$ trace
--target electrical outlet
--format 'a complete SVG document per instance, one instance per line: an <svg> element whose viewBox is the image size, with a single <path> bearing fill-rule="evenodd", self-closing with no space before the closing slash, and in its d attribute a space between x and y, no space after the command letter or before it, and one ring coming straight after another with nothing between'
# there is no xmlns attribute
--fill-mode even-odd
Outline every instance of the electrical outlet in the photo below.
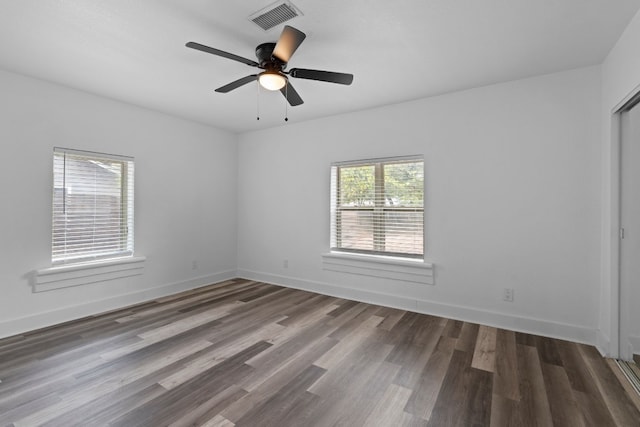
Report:
<svg viewBox="0 0 640 427"><path fill-rule="evenodd" d="M503 293L503 300L509 302L513 302L514 300L514 289L510 288L504 288Z"/></svg>
<svg viewBox="0 0 640 427"><path fill-rule="evenodd" d="M289 264L287 259L286 259L284 260L283 261L283 268L286 268L284 269L288 268L288 266Z"/></svg>
<svg viewBox="0 0 640 427"><path fill-rule="evenodd" d="M193 260L192 263L192 270L197 270L198 268L198 262L195 260Z"/></svg>

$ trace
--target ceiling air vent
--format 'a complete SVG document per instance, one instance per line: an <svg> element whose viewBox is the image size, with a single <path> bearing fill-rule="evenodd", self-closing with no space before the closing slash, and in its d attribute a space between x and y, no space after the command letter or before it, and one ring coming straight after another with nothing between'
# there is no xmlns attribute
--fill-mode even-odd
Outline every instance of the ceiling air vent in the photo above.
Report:
<svg viewBox="0 0 640 427"><path fill-rule="evenodd" d="M302 14L298 8L288 1L279 1L251 15L249 19L266 31L278 25Z"/></svg>

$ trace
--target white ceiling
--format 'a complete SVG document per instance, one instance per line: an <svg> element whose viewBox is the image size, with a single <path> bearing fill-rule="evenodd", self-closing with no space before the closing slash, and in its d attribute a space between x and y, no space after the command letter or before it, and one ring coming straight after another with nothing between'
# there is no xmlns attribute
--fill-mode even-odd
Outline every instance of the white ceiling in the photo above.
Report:
<svg viewBox="0 0 640 427"><path fill-rule="evenodd" d="M288 109L290 123L510 80L601 63L639 7L639 0L291 0L305 14L286 23L306 32L307 38L290 61L288 66L354 73L354 83L349 86L291 78L292 83L306 103ZM237 132L284 125L285 101L281 93L261 91L259 98L260 121L256 120L258 93L257 84L252 83L224 95L212 90L248 74L254 74L256 69L234 61L186 48L185 42L194 41L252 59L258 43L277 40L283 25L266 32L246 18L274 1L261 0L0 0L0 68L13 71Z"/></svg>

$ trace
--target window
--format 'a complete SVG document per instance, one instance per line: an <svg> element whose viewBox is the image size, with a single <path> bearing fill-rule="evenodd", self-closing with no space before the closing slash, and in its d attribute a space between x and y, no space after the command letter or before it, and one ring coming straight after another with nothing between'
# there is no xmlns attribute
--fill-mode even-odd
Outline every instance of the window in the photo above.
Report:
<svg viewBox="0 0 640 427"><path fill-rule="evenodd" d="M404 157L337 163L333 164L331 170L331 250L336 251L395 256L410 258L422 258L424 251L424 170L422 157Z"/></svg>
<svg viewBox="0 0 640 427"><path fill-rule="evenodd" d="M134 165L133 158L58 148L54 148L53 168L53 202L52 263L57 264L129 256L133 254L133 243Z"/></svg>

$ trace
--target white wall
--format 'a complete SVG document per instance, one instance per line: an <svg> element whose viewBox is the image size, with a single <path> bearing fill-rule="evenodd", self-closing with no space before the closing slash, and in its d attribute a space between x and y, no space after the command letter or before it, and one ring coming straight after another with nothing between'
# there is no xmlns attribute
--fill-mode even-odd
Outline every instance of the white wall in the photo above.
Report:
<svg viewBox="0 0 640 427"><path fill-rule="evenodd" d="M618 314L617 302L618 288L615 259L612 265L612 253L615 254L617 223L611 213L618 201L616 187L615 169L612 165L616 158L618 140L612 127L613 109L633 93L640 91L640 56L638 52L640 44L640 11L634 17L602 65L602 119L603 125L602 170L603 217L602 230L602 268L599 329L600 333L598 344L611 356L618 356L617 318ZM640 312L634 309L635 317L629 322L633 327L632 333L636 338L636 352L640 353ZM636 293L630 297L632 301L640 301L640 290L636 288Z"/></svg>
<svg viewBox="0 0 640 427"><path fill-rule="evenodd" d="M0 71L0 138L2 145L0 232L3 247L0 259L0 337L151 298L161 295L235 276L236 264L236 170L237 152L235 135L147 110L15 74ZM147 257L143 275L100 283L39 293L32 293L28 278L33 270L50 266L51 222L52 151L55 146L134 156L136 162L135 253ZM197 260L198 270L192 270L192 260Z"/></svg>
<svg viewBox="0 0 640 427"><path fill-rule="evenodd" d="M238 266L242 276L359 299L586 342L594 342L600 291L600 154L601 116L600 67L593 67L490 86L387 107L244 134L239 137L238 158ZM334 161L424 153L426 185L426 259L435 264L435 286L410 284L322 270L321 254L329 249L329 164ZM514 303L501 301L503 288L515 289ZM286 258L290 267L282 267Z"/></svg>
<svg viewBox="0 0 640 427"><path fill-rule="evenodd" d="M640 19L638 14L601 68L593 67L485 87L423 100L245 134L238 137L211 128L15 74L0 71L0 133L5 161L0 171L3 184L0 229L4 248L0 258L0 337L234 276L238 266L240 275L303 288L553 336L592 342L599 327L601 348L611 348L612 322L609 241L610 110L640 83L640 60L631 53L640 41ZM435 286L417 285L324 271L320 254L328 250L329 165L332 161L424 153L426 172L426 259L436 264ZM41 293L32 293L28 279L32 270L50 265L51 155L54 145L136 156L136 254L148 256L143 276ZM515 288L514 303L500 301L504 287ZM191 270L192 260L198 260L199 270ZM599 135L606 135L604 147Z"/></svg>

